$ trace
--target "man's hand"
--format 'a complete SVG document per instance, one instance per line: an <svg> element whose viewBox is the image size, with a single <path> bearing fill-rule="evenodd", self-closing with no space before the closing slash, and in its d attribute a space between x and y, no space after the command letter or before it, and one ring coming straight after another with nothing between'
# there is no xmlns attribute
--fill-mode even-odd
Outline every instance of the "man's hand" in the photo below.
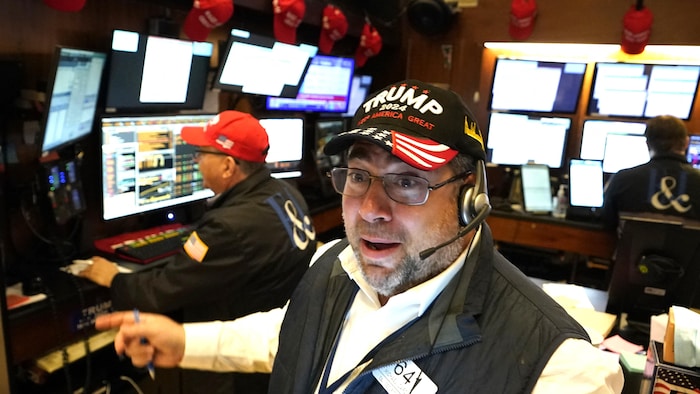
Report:
<svg viewBox="0 0 700 394"><path fill-rule="evenodd" d="M110 261L98 256L94 256L91 258L92 264L88 265L84 270L78 273L79 276L89 279L99 285L106 287L110 287L113 279L119 272L117 265Z"/></svg>
<svg viewBox="0 0 700 394"><path fill-rule="evenodd" d="M115 338L115 349L118 354L125 354L130 357L134 366L141 367L145 366L151 361L158 367L177 367L184 356L185 342L185 334L184 327L180 324L163 315L148 313L140 313L140 323L135 323L133 311L124 311L98 316L95 323L95 327L100 330L108 330L114 328L120 328ZM146 340L145 344L141 341L142 337Z"/></svg>

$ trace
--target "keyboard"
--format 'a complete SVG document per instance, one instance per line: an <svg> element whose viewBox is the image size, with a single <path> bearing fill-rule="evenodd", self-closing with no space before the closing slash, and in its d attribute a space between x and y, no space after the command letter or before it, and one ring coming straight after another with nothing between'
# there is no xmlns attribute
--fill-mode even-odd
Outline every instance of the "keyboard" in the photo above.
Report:
<svg viewBox="0 0 700 394"><path fill-rule="evenodd" d="M194 227L179 225L173 226L164 226L132 233L122 234L116 237L101 240L95 243L100 250L115 254L118 257L135 263L146 264L170 256L179 252L192 231Z"/></svg>

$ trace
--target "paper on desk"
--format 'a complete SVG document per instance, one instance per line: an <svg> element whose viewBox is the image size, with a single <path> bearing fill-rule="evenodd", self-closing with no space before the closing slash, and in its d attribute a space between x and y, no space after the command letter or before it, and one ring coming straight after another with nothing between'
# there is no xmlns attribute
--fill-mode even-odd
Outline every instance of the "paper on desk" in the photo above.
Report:
<svg viewBox="0 0 700 394"><path fill-rule="evenodd" d="M542 286L543 290L563 307L568 308L572 307L593 310L594 308L583 287L577 285L562 283L543 283Z"/></svg>
<svg viewBox="0 0 700 394"><path fill-rule="evenodd" d="M46 299L46 294L40 293L35 295L29 296L23 295L22 290L22 286L21 281L11 286L6 287L6 297L8 301L8 310L16 308Z"/></svg>
<svg viewBox="0 0 700 394"><path fill-rule="evenodd" d="M605 339L600 346L601 349L604 349L620 354L624 352L633 353L637 353L645 349L644 347L630 342L618 335L614 335Z"/></svg>

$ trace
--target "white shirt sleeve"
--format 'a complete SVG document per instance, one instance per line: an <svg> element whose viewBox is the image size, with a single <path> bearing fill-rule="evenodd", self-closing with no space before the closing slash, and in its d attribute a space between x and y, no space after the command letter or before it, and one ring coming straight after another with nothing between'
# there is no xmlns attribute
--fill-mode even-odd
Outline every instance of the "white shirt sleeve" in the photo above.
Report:
<svg viewBox="0 0 700 394"><path fill-rule="evenodd" d="M600 394L621 393L624 382L624 378L618 355L598 349L585 340L577 339L567 339L562 343L549 360L533 390L534 394L562 393L573 394Z"/></svg>
<svg viewBox="0 0 700 394"><path fill-rule="evenodd" d="M217 321L201 323L190 323L184 324L185 336L185 349L183 358L179 366L186 369L197 369L222 372L263 373L270 373L278 348L278 339L282 322L286 313L287 305L283 307L264 312L259 312L230 321ZM323 244L316 252L311 260L310 266L327 250L339 240Z"/></svg>
<svg viewBox="0 0 700 394"><path fill-rule="evenodd" d="M255 372L270 373L278 347L278 337L281 325L286 309L286 304L285 307L253 314L231 321L222 322L218 321L202 323L190 323L184 324L185 334L185 350L183 359L179 366L188 369L198 369L222 372L237 372L250 373Z"/></svg>

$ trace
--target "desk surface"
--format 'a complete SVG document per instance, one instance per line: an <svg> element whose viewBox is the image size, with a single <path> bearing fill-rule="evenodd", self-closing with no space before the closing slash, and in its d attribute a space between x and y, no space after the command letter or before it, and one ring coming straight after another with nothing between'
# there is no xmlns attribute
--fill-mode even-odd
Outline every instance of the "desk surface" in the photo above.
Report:
<svg viewBox="0 0 700 394"><path fill-rule="evenodd" d="M583 222L554 218L550 216L534 215L513 212L493 211L486 220L493 233L494 240L529 247L543 248L557 250L606 259L610 259L613 255L617 240L615 233L606 229L600 224Z"/></svg>
<svg viewBox="0 0 700 394"><path fill-rule="evenodd" d="M607 292L600 290L574 285L569 285L561 284L564 286L571 286L571 290L583 290L594 309L584 308L573 306L566 297L560 297L550 294L576 321L589 331L589 335L594 343L600 341L608 336L612 330L617 320L617 316L605 312L608 298ZM529 278L541 288L551 282L538 278ZM592 338L596 334L600 335L596 338Z"/></svg>

